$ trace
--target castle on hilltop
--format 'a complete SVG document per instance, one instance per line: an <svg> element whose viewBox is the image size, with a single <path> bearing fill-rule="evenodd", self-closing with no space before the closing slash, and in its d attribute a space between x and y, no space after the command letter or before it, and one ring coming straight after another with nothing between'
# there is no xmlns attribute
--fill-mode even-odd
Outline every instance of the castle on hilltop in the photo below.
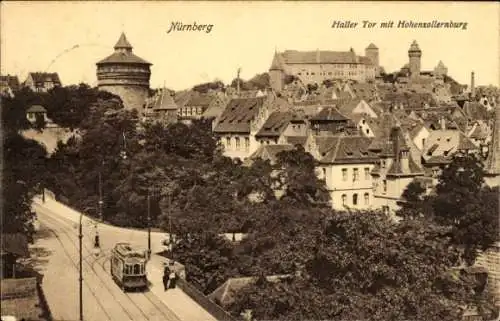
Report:
<svg viewBox="0 0 500 321"><path fill-rule="evenodd" d="M120 97L125 108L130 109L135 109L142 111L149 94L150 84L149 84L151 72L150 67L152 64L137 56L132 51L133 48L123 32L118 41L114 47L115 52L101 61L97 62L97 72L98 86L99 90L107 91Z"/></svg>
<svg viewBox="0 0 500 321"><path fill-rule="evenodd" d="M281 53L276 52L273 59L269 72L272 88L277 91L281 91L285 85L285 81L286 76L293 76L301 80L303 84L320 84L325 80L330 79L355 80L359 82L365 82L370 80L374 80L380 71L379 60L379 50L374 44L370 44L365 50L365 56L358 56L352 48L348 51L305 51L287 50Z"/></svg>

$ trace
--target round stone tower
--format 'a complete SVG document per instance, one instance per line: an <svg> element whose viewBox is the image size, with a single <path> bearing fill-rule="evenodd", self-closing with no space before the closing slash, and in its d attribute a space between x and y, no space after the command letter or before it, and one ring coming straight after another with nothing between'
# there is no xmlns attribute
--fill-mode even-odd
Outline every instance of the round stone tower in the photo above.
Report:
<svg viewBox="0 0 500 321"><path fill-rule="evenodd" d="M114 48L116 52L97 63L97 77L99 90L107 91L118 96L122 99L125 108L130 109L136 108L139 112L143 110L146 99L149 95L149 84L151 72L149 67L153 65L132 53L133 48L127 39L123 32Z"/></svg>
<svg viewBox="0 0 500 321"><path fill-rule="evenodd" d="M422 52L419 47L416 41L414 40L410 47L409 52L408 50L409 62L410 72L412 77L416 77L420 75L421 67L421 60Z"/></svg>
<svg viewBox="0 0 500 321"><path fill-rule="evenodd" d="M379 67L379 50L377 46L372 43L370 43L368 47L365 48L365 56L369 58L372 63L375 67Z"/></svg>

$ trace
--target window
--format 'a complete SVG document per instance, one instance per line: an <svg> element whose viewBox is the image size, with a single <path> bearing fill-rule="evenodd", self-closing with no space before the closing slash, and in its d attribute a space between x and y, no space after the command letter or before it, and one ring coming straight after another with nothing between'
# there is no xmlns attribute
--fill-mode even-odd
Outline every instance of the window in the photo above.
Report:
<svg viewBox="0 0 500 321"><path fill-rule="evenodd" d="M358 201L358 194L353 194L353 202L352 200L353 204L353 205L357 205Z"/></svg>
<svg viewBox="0 0 500 321"><path fill-rule="evenodd" d="M141 274L141 268L139 264L135 264L134 267L133 275L134 274Z"/></svg>
<svg viewBox="0 0 500 321"><path fill-rule="evenodd" d="M326 181L326 168L322 168L322 171L323 177Z"/></svg>
<svg viewBox="0 0 500 321"><path fill-rule="evenodd" d="M366 129L366 134L370 134L370 130L368 129Z"/></svg>
<svg viewBox="0 0 500 321"><path fill-rule="evenodd" d="M358 168L354 168L353 171L353 182L356 181L358 181L359 177L359 173Z"/></svg>
<svg viewBox="0 0 500 321"><path fill-rule="evenodd" d="M383 180L383 192L386 193L387 191L387 180Z"/></svg>
<svg viewBox="0 0 500 321"><path fill-rule="evenodd" d="M425 141L426 141L424 137L422 140L422 147L425 146Z"/></svg>
<svg viewBox="0 0 500 321"><path fill-rule="evenodd" d="M364 203L365 205L369 205L369 193L365 193L364 196Z"/></svg>
<svg viewBox="0 0 500 321"><path fill-rule="evenodd" d="M240 138L238 137L236 137L235 140L236 149L239 149L240 147Z"/></svg>
<svg viewBox="0 0 500 321"><path fill-rule="evenodd" d="M231 146L231 138L230 137L226 137L226 146L229 147Z"/></svg>
<svg viewBox="0 0 500 321"><path fill-rule="evenodd" d="M386 164L385 165L385 160L382 160L381 163L381 168L385 168Z"/></svg>
<svg viewBox="0 0 500 321"><path fill-rule="evenodd" d="M387 215L388 215L390 211L389 210L389 206L383 206L382 209L383 209L383 213Z"/></svg>
<svg viewBox="0 0 500 321"><path fill-rule="evenodd" d="M248 151L249 151L250 144L249 139L248 137L245 137L245 150Z"/></svg>
<svg viewBox="0 0 500 321"><path fill-rule="evenodd" d="M347 168L343 168L342 171L342 179L343 181L347 181Z"/></svg>
<svg viewBox="0 0 500 321"><path fill-rule="evenodd" d="M370 168L366 167L365 169L364 167L364 172L365 180L369 180L371 175L370 174Z"/></svg>
<svg viewBox="0 0 500 321"><path fill-rule="evenodd" d="M346 194L343 194L342 197L342 205L345 206L346 204L347 197Z"/></svg>

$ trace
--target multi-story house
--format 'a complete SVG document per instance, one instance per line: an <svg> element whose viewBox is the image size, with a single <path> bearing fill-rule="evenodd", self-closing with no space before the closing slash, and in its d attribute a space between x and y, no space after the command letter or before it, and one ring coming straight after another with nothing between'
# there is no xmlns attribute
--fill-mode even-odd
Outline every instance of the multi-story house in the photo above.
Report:
<svg viewBox="0 0 500 321"><path fill-rule="evenodd" d="M342 134L335 136L315 136L311 135L306 144L308 151L318 160L319 164L317 170L319 178L324 179L331 198L331 202L332 208L339 210L349 209L360 210L371 208L374 204L371 172L377 160L377 155L372 152L368 149L372 139L362 136L349 136Z"/></svg>
<svg viewBox="0 0 500 321"><path fill-rule="evenodd" d="M9 75L0 75L0 95L6 96L8 97L12 97L14 96L14 92L18 90L20 85L19 80L17 76Z"/></svg>
<svg viewBox="0 0 500 321"><path fill-rule="evenodd" d="M273 95L248 98L239 98L231 99L217 121L214 128L214 133L219 137L221 145L223 146L225 155L234 159L238 158L243 161L256 151L260 144L256 138L257 133L259 132L271 113L280 107L281 100Z"/></svg>
<svg viewBox="0 0 500 321"><path fill-rule="evenodd" d="M165 124L168 124L177 122L177 112L178 108L169 90L165 88L158 90L156 94L146 100L145 108L144 113L147 119L152 120L159 121Z"/></svg>
<svg viewBox="0 0 500 321"><path fill-rule="evenodd" d="M225 98L222 93L218 92L219 93L196 94L192 95L186 103L179 107L178 112L178 117L181 122L187 123L191 123L192 120L197 119L203 118L206 111L210 109L211 110L219 108L222 109L227 102Z"/></svg>
<svg viewBox="0 0 500 321"><path fill-rule="evenodd" d="M392 213L399 208L398 204L401 200L401 197L408 184L416 178L424 175L424 171L412 154L410 150L411 141L403 133L401 127L393 127L391 131L390 140L385 143L379 155L380 159L371 173L373 177L374 203L377 208L382 208L387 214Z"/></svg>
<svg viewBox="0 0 500 321"><path fill-rule="evenodd" d="M62 85L58 74L57 73L35 72L30 72L27 78L24 83L24 86L31 88L35 92L46 92L51 89L55 87L59 87Z"/></svg>

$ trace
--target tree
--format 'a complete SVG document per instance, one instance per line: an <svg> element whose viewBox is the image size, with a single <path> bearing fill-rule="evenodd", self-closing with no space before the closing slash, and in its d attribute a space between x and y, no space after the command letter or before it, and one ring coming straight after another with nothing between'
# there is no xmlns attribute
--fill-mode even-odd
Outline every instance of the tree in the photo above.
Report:
<svg viewBox="0 0 500 321"><path fill-rule="evenodd" d="M328 204L330 197L326 188L324 181L318 179L315 170L316 166L316 162L313 156L305 151L303 147L299 146L290 151L283 151L277 154L277 161L275 169L277 173L277 184L279 188L284 190L284 199L294 203L298 206L324 206Z"/></svg>
<svg viewBox="0 0 500 321"><path fill-rule="evenodd" d="M414 180L406 187L401 196L403 200L399 204L400 208L395 214L401 217L411 219L428 216L432 212L432 208L429 208L431 203L429 199L426 194L426 189L421 182Z"/></svg>
<svg viewBox="0 0 500 321"><path fill-rule="evenodd" d="M46 168L46 149L33 140L27 140L17 133L9 132L5 132L3 139L3 157L2 180L2 209L1 214L2 232L23 233L32 241L34 213L31 210L31 199L36 193L40 192L40 187L44 185Z"/></svg>
<svg viewBox="0 0 500 321"><path fill-rule="evenodd" d="M309 259L301 276L277 283L263 282L260 286L251 285L238 293L235 301L229 308L236 315L250 308L257 319L301 320L308 319L431 320L457 320L461 315L461 307L475 300L470 293L472 285L462 279L456 279L450 268L457 263L458 253L449 249L448 242L443 238L447 231L443 228L424 224L420 221L405 221L396 225L380 212L362 212L358 213L334 213L330 216L323 229L316 223L316 229L324 231L312 243L314 250L310 250Z"/></svg>
<svg viewBox="0 0 500 321"><path fill-rule="evenodd" d="M451 163L443 170L436 188L436 194L432 199L433 215L439 224L449 227L453 244L464 248L464 258L468 264L473 264L477 255L477 249L487 249L491 244L499 239L499 225L496 212L498 211L498 196L492 190L484 188L484 172L482 163L475 154L457 154L453 158Z"/></svg>
<svg viewBox="0 0 500 321"><path fill-rule="evenodd" d="M217 80L218 81L204 83L197 85L192 88L193 91L196 91L200 93L207 93L211 90L223 90L225 87L223 83L221 81Z"/></svg>

